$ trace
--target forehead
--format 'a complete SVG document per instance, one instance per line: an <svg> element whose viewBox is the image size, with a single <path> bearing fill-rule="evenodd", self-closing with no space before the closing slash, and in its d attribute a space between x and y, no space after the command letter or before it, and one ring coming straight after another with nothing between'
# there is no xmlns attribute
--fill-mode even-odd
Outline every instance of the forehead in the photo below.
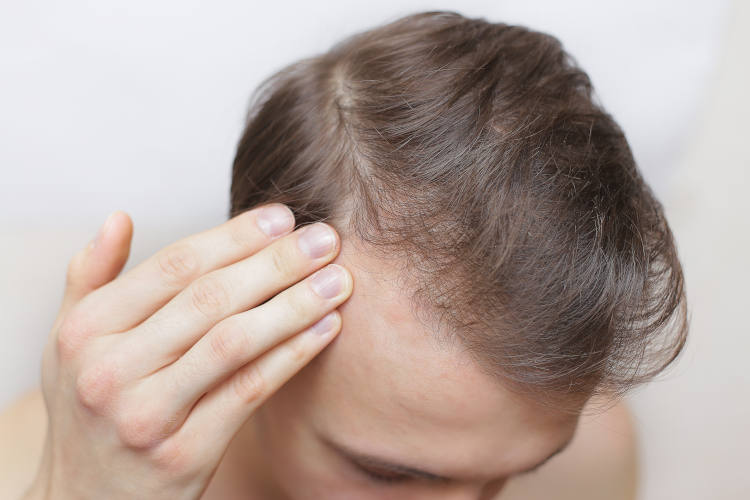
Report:
<svg viewBox="0 0 750 500"><path fill-rule="evenodd" d="M341 252L335 261L350 270L354 279L354 289L351 298L339 308L343 321L342 331L317 362L316 400L320 415L320 424L336 435L346 435L350 444L387 456L408 457L435 464L435 457L450 452L445 461L456 472L455 464L466 464L466 476L483 474L477 468L482 464L488 475L519 465L531 464L566 441L575 427L576 420L567 415L550 414L502 387L498 381L489 379L458 344L446 345L435 342L435 332L413 314L409 293L398 286L394 267L355 248L342 238Z"/></svg>

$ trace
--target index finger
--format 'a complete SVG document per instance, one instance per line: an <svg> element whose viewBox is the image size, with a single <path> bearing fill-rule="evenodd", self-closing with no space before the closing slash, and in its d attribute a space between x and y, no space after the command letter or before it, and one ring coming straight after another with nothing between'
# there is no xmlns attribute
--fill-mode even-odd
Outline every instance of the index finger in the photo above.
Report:
<svg viewBox="0 0 750 500"><path fill-rule="evenodd" d="M73 309L84 308L87 326L93 330L110 333L128 330L143 322L194 280L209 272L229 265L257 252L293 229L295 221L292 211L285 205L278 203L271 203L248 210L217 226L179 240L165 247L132 269L86 296Z"/></svg>

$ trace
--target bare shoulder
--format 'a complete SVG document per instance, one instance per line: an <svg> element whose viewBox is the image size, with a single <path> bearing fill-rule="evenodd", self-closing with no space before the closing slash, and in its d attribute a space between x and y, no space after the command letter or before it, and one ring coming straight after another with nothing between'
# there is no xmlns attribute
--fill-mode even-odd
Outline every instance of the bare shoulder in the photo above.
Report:
<svg viewBox="0 0 750 500"><path fill-rule="evenodd" d="M0 472L0 498L6 498L10 499L19 498L33 479L38 464L41 458L47 424L46 410L40 389L36 389L26 393L0 412Z"/></svg>
<svg viewBox="0 0 750 500"><path fill-rule="evenodd" d="M541 498L554 498L558 500L599 500L605 498L609 500L633 500L637 497L638 477L638 460L637 435L632 414L625 400L620 400L608 410L581 416L574 439L568 449L552 459L536 473L515 478L509 482L497 500L525 500ZM587 406L588 410L599 401L593 400Z"/></svg>

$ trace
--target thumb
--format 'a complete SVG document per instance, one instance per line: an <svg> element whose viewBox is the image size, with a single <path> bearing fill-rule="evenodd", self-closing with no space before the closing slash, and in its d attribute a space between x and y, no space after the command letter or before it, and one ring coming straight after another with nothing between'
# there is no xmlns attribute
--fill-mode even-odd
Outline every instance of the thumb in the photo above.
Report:
<svg viewBox="0 0 750 500"><path fill-rule="evenodd" d="M125 212L118 210L110 214L99 230L96 237L83 249L74 255L68 266L65 289L61 313L67 310L92 291L111 281L119 275L127 261L130 251L133 228L131 219Z"/></svg>

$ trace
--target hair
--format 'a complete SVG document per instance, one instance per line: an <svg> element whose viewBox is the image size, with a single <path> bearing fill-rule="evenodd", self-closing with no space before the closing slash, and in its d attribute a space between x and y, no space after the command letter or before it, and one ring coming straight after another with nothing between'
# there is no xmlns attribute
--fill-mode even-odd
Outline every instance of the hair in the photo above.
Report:
<svg viewBox="0 0 750 500"><path fill-rule="evenodd" d="M682 271L663 209L641 176L623 131L599 103L589 78L554 36L520 26L470 19L454 12L426 12L410 15L342 40L327 52L292 63L265 80L255 92L233 164L230 218L264 203L281 202L293 210L298 226L325 220L345 238L363 243L363 250L402 265L401 274L414 292L413 301L434 320L445 321L452 335L485 371L512 389L559 406L562 400L608 394L615 398L653 378L677 358L687 339L687 315Z"/></svg>

